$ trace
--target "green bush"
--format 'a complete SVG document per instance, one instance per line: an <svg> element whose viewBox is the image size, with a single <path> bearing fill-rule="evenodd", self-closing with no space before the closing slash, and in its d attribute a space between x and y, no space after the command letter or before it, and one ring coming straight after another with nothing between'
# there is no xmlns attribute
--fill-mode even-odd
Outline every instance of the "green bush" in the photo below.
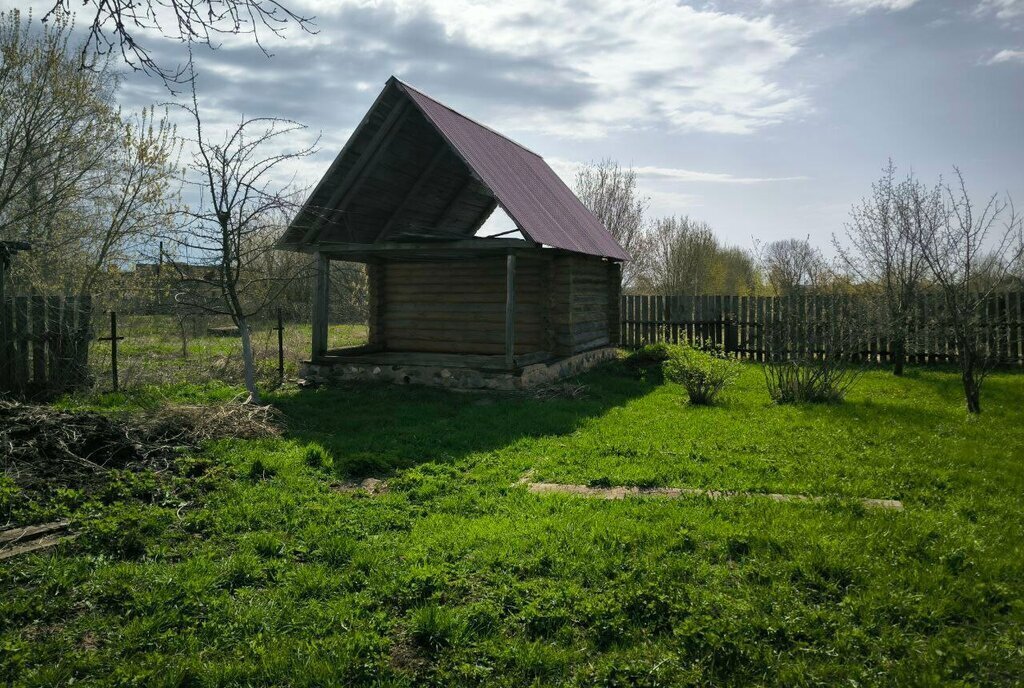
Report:
<svg viewBox="0 0 1024 688"><path fill-rule="evenodd" d="M658 342L645 345L631 352L626 359L627 364L636 367L647 367L657 365L669 359L672 354L673 345L663 342Z"/></svg>
<svg viewBox="0 0 1024 688"><path fill-rule="evenodd" d="M713 405L722 391L737 379L740 373L740 363L734 358L716 349L703 350L687 345L670 346L670 356L662 365L665 378L684 386L692 404L705 405Z"/></svg>
<svg viewBox="0 0 1024 688"><path fill-rule="evenodd" d="M763 366L769 396L777 403L837 403L843 401L847 392L857 380L862 370L834 358L814 359L806 357L800 359L788 360L771 360Z"/></svg>

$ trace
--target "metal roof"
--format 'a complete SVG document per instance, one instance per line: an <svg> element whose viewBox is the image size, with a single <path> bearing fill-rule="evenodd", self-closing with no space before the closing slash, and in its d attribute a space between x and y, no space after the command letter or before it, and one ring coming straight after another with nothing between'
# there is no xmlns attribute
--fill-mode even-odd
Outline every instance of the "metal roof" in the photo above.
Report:
<svg viewBox="0 0 1024 688"><path fill-rule="evenodd" d="M392 76L370 109L278 243L281 248L299 249L341 236L344 241L377 242L388 240L388 227L406 227L418 217L432 217L439 236L472 235L484 218L497 202L528 240L550 247L617 260L629 260L629 255L539 155L497 132L461 114ZM453 153L452 161L462 172L441 163L434 172L421 151L428 134ZM389 122L402 133L401 137L386 135ZM414 119L400 117L403 109L419 113ZM407 175L405 182L399 181L396 169ZM417 125L425 128L423 134L415 134ZM424 181L411 182L410 173Z"/></svg>
<svg viewBox="0 0 1024 688"><path fill-rule="evenodd" d="M629 260L629 255L597 218L577 197L539 155L495 131L463 115L403 82L396 80L402 89L488 187L507 214L528 237L536 242L569 251L621 260Z"/></svg>

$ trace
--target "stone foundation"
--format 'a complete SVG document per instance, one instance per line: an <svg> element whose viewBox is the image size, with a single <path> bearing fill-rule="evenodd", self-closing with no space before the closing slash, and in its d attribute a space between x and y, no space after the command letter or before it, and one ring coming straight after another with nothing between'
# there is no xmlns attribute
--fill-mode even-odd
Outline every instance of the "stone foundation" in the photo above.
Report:
<svg viewBox="0 0 1024 688"><path fill-rule="evenodd" d="M527 365L514 371L484 369L451 365L437 365L386 363L375 363L368 354L367 361L301 362L299 376L308 381L320 384L347 382L382 381L397 384L409 384L464 389L478 389L511 391L532 388L587 371L597 365L617 357L617 348L605 347L548 362Z"/></svg>

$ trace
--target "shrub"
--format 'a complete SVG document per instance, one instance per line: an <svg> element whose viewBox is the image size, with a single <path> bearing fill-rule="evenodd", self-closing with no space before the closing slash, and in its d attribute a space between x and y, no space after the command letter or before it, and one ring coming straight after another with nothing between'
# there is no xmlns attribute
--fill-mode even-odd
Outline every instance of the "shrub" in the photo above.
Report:
<svg viewBox="0 0 1024 688"><path fill-rule="evenodd" d="M838 361L825 359L796 359L769 361L763 366L768 392L771 398L778 403L795 403L806 402L817 403L840 402L861 373L860 369L845 365Z"/></svg>
<svg viewBox="0 0 1024 688"><path fill-rule="evenodd" d="M686 345L670 347L670 356L662 365L665 377L685 387L691 404L708 405L714 404L722 391L736 380L740 373L740 363L734 358L714 349L702 350Z"/></svg>
<svg viewBox="0 0 1024 688"><path fill-rule="evenodd" d="M627 356L626 361L630 366L637 367L647 367L657 365L671 358L673 346L664 342L657 343L647 344L633 351Z"/></svg>
<svg viewBox="0 0 1024 688"><path fill-rule="evenodd" d="M821 402L840 402L862 371L853 361L863 346L860 340L874 325L871 303L852 301L844 297L833 287L813 289L800 297L797 308L784 309L779 319L766 323L763 334L769 354L763 368L770 397L778 403ZM826 309L818 307L811 315L801 304L822 295L838 306Z"/></svg>

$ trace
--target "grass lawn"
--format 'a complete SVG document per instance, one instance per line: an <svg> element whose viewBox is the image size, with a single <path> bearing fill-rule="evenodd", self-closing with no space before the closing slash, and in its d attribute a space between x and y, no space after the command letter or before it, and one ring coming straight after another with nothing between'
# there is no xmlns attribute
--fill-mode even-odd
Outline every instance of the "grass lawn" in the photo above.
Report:
<svg viewBox="0 0 1024 688"><path fill-rule="evenodd" d="M156 385L178 384L210 379L239 384L243 378L240 338L208 335L207 325L226 326L231 322L223 318L198 319L187 324L184 347L176 319L170 316L138 315L121 315L118 324L118 335L126 338L119 343L119 379L122 388ZM278 379L278 342L275 322L257 321L252 324L252 341L257 377L263 384L271 384ZM285 376L295 377L299 360L309 356L312 326L307 323L284 323ZM111 390L110 371L110 344L97 338L90 344L90 363L99 390ZM367 329L365 325L339 324L328 327L328 348L340 348L366 343ZM98 337L109 335L105 319L98 318Z"/></svg>
<svg viewBox="0 0 1024 688"><path fill-rule="evenodd" d="M681 387L634 375L616 364L580 378L589 388L582 400L549 399L372 386L311 390L282 389L269 397L290 419L285 439L215 442L192 460L201 466L187 504L153 495L139 475L97 500L66 493L33 512L39 518L68 513L83 534L55 551L0 563L0 679L19 685L449 685L1013 685L1024 675L1024 374L996 374L986 382L981 418L968 418L954 373L916 370L899 380L881 371L865 374L842 405L782 407L769 403L760 369L750 364L723 407L691 408ZM567 495L535 495L514 483L529 469L542 481L697 487L832 496L820 503L778 503L759 497L599 500ZM182 386L159 392L192 401L231 398L235 388ZM88 404L112 409L151 404L153 392L88 399ZM379 494L337 489L344 479L386 477L388 490ZM857 496L904 500L905 511L865 509ZM327 454L333 466L316 465Z"/></svg>

